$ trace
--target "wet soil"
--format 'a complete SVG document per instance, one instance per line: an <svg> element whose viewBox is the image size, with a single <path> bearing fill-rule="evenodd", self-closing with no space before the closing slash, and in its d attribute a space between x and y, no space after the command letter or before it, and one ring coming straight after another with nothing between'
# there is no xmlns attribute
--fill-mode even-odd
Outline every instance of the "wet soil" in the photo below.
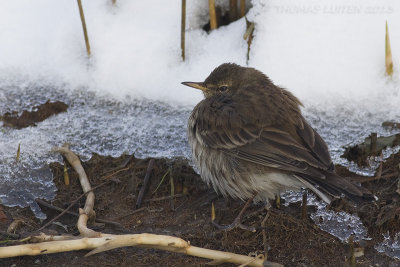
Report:
<svg viewBox="0 0 400 267"><path fill-rule="evenodd" d="M252 206L246 211L242 223L258 228L255 233L239 229L226 232L217 229L210 223L210 205L214 201L218 223L223 224L231 223L243 205L242 201L226 200L216 194L204 184L185 159L155 159L148 186L144 196L141 208L136 209L136 203L150 159L137 159L133 156L123 155L119 158L105 157L94 154L92 158L83 164L92 186L100 186L94 190L96 196L95 209L98 218L109 220L121 224L97 223L90 228L107 233L119 234L134 233L152 233L176 236L190 241L195 246L249 255L261 254L267 248L268 260L290 266L349 266L350 246L331 235L321 230L309 219L301 219L301 203L294 203L286 207L282 205L278 208L275 204L267 211L262 204ZM367 227L372 240L354 244L355 248L363 247L365 256L356 258L357 266L399 266L400 262L375 251L374 245L382 240L382 233L395 233L400 230L397 186L399 171L400 153L389 158L382 167L381 178L373 181L364 181L372 178L354 178L362 181L364 185L378 196L379 200L374 202L360 203L356 209L343 200L331 208L357 213ZM81 251L35 256L0 259L0 266L190 266L203 266L210 260L162 251L128 247L102 253L88 257L83 257L88 251ZM5 218L0 219L0 231L5 232L12 221L16 219L22 219L15 232L20 238L29 235L58 214L55 210L40 205L49 218L42 222L36 219L28 209L3 207ZM67 163L70 183L67 187L64 182L64 166L53 162L51 167L58 190L56 198L49 203L55 206L65 208L83 193L75 172ZM66 214L43 231L52 234L59 233L78 234L76 227L77 216ZM338 173L347 176L356 176L342 167L337 166ZM70 210L74 212L84 205L84 197ZM265 243L261 224L266 216L265 231ZM1 236L1 240L6 240L6 236ZM171 188L175 196L171 197ZM310 213L314 207L308 207ZM232 266L227 263L222 266Z"/></svg>
<svg viewBox="0 0 400 267"><path fill-rule="evenodd" d="M39 122L43 121L53 115L67 111L68 105L64 103L59 101L52 102L51 103L49 99L46 103L33 107L31 111L25 110L20 114L17 111L7 112L0 117L0 120L2 120L4 126L10 127L18 129L24 128L30 126L35 126Z"/></svg>

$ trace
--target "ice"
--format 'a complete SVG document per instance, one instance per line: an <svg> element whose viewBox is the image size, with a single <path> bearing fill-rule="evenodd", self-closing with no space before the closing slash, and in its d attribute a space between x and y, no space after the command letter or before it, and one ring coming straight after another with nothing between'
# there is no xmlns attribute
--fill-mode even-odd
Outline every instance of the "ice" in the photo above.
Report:
<svg viewBox="0 0 400 267"><path fill-rule="evenodd" d="M391 238L388 232L385 236L384 234L384 240L379 244L375 245L375 249L380 252L384 253L391 257L395 258L400 259L400 243L399 241L400 233L396 233L393 238Z"/></svg>
<svg viewBox="0 0 400 267"><path fill-rule="evenodd" d="M307 193L307 205L315 206L317 209L316 211L310 214L311 219L323 230L337 237L344 242L348 241L349 237L353 235L355 241L364 240L369 240L367 229L363 225L359 217L355 215L350 214L343 212L337 212L327 209L327 204L317 199L315 195L311 193ZM286 206L292 203L302 201L302 196L304 192L290 192L283 193L281 196L285 201Z"/></svg>
<svg viewBox="0 0 400 267"><path fill-rule="evenodd" d="M190 112L188 108L169 105L165 103L139 99L133 99L123 102L104 97L100 97L86 91L69 91L47 87L38 88L34 90L19 89L15 87L3 91L5 99L9 99L8 106L0 106L0 110L28 108L45 102L48 97L54 100L60 99L69 105L68 111L51 117L43 122L38 123L37 127L30 127L18 130L5 128L0 135L0 199L3 204L12 206L16 205L23 206L30 205L37 216L43 218L43 215L33 200L40 197L47 199L53 198L55 189L48 164L54 161L61 161L61 157L50 150L55 146L60 146L64 143L69 143L73 151L81 156L81 160L88 160L93 153L117 157L124 153L133 154L137 157L189 157L189 151L186 139L186 123ZM16 164L16 154L19 143L21 147L20 161ZM56 91L58 97L51 98Z"/></svg>

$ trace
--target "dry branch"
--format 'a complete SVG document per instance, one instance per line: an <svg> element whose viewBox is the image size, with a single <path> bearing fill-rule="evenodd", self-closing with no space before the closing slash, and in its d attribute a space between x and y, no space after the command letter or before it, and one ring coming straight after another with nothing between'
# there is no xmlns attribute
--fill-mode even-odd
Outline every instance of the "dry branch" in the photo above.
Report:
<svg viewBox="0 0 400 267"><path fill-rule="evenodd" d="M143 233L144 234L122 235L111 235L107 237L95 238L83 238L75 240L59 241L46 242L37 244L27 244L9 247L0 247L0 258L13 257L25 255L38 255L78 250L93 250L86 255L87 256L116 248L128 246L136 246L163 250L181 253L216 260L238 264L248 263L248 266L262 266L264 260L242 255L232 253L213 250L192 246L186 241L180 238L162 235L158 235Z"/></svg>
<svg viewBox="0 0 400 267"><path fill-rule="evenodd" d="M78 157L69 149L68 145L65 144L61 147L57 148L53 148L53 151L59 152L61 154L65 157L74 169L78 174L80 182L82 188L84 193L87 193L87 197L85 202L84 209L79 209L79 214L80 214L77 225L79 231L82 236L89 237L98 237L102 236L102 233L99 233L87 228L87 222L90 216L95 216L94 209L93 211L94 206L95 196L92 190L90 183Z"/></svg>
<svg viewBox="0 0 400 267"><path fill-rule="evenodd" d="M153 169L154 163L154 159L151 159L148 164L148 165L143 183L143 184L139 192L136 204L136 207L137 209L141 207L142 199L143 201L144 194L147 188L148 183L150 178L151 173Z"/></svg>

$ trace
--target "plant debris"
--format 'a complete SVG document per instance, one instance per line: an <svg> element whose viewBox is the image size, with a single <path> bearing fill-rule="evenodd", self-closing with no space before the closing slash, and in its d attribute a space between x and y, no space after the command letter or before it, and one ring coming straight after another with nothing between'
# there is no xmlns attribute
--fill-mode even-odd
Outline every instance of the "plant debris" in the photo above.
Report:
<svg viewBox="0 0 400 267"><path fill-rule="evenodd" d="M352 146L346 147L345 151L341 157L347 159L347 160L356 162L360 166L368 166L368 158L374 156L379 156L382 152L382 150L388 147L392 147L400 145L400 134L397 134L385 137L383 136L377 137L377 133L371 133L371 135L365 139L363 143Z"/></svg>
<svg viewBox="0 0 400 267"><path fill-rule="evenodd" d="M155 159L147 190L143 197L142 208L136 209L136 199L143 184L150 159L138 159L133 156L123 155L117 158L105 157L94 154L89 161L83 162L83 166L94 189L96 195L95 210L98 218L118 223L116 224L95 224L101 231L114 234L131 233L148 233L172 235L188 240L196 246L247 255L256 255L263 254L266 247L268 260L290 266L340 266L349 265L351 256L349 245L343 243L337 238L322 230L309 219L303 219L300 201L287 206L273 207L267 211L263 205L252 205L244 215L242 223L257 228L256 233L235 229L229 232L220 231L211 224L210 211L212 202L214 202L218 221L224 224L231 222L243 206L243 202L223 199L206 186L185 159L178 158L172 159L161 158ZM367 227L372 240L361 243L354 242L354 249L364 249L364 255L356 258L357 266L395 266L400 262L375 251L374 245L382 240L382 234L389 230L394 233L400 229L397 217L398 201L397 186L398 168L400 154L395 154L383 164L381 179L362 183L380 198L377 203L362 203L353 212L357 212ZM101 266L130 265L134 262L136 266L197 266L206 264L208 260L168 252L128 247L109 251L84 258L85 251L68 252L68 258L64 253L3 259L2 263L6 265L31 266L39 262L41 266L57 266L68 265ZM77 176L68 163L67 166L70 178L70 185L64 185L64 165L52 162L51 167L58 192L51 204L64 209L82 194ZM3 207L9 223L0 224L0 232L6 232L7 227L13 220L20 219L25 221L15 233L22 237L26 236L35 231L55 217L59 212L41 205L48 218L43 223L36 219L28 208L23 209ZM76 217L65 214L42 231L55 234L77 234ZM171 195L171 185L168 179L161 180L167 174L174 178L174 195ZM83 197L70 210L75 213L85 202ZM338 166L338 172L344 176L357 176ZM263 222L265 226L264 236L261 226ZM0 240L5 240L11 237L5 237Z"/></svg>
<svg viewBox="0 0 400 267"><path fill-rule="evenodd" d="M1 118L4 126L18 129L25 128L31 126L36 126L36 123L40 122L45 120L51 116L59 113L67 111L68 105L62 102L56 101L51 103L49 99L47 102L41 105L33 107L31 111L24 110L20 116L18 111L6 112Z"/></svg>
<svg viewBox="0 0 400 267"><path fill-rule="evenodd" d="M400 129L400 123L391 121L386 121L382 123L382 127L388 128L391 129Z"/></svg>

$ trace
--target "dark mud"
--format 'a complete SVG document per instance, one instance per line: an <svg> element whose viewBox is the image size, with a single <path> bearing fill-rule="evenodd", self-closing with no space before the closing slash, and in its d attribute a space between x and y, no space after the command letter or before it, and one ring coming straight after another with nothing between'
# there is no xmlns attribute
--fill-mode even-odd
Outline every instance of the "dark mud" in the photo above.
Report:
<svg viewBox="0 0 400 267"><path fill-rule="evenodd" d="M295 203L286 207L281 205L279 209L275 205L270 209L266 223L266 241L264 244L261 223L268 213L262 205L252 205L242 220L244 224L259 228L255 233L237 229L226 233L215 228L210 222L210 214L211 202L215 203L218 224L229 224L244 205L241 201L226 200L218 196L204 184L184 159L155 159L154 167L151 174L148 188L145 193L141 209L137 212L136 205L138 193L142 185L150 159L137 159L132 156L126 155L116 158L94 155L88 162L82 162L92 186L103 185L94 190L96 196L95 209L98 218L114 221L120 224L97 223L89 227L99 231L116 234L135 233L153 233L170 235L180 237L197 246L249 255L264 253L264 248L268 249L268 260L281 263L287 266L349 266L350 246L331 235L321 230L310 220L301 218L301 203ZM400 195L396 194L399 171L400 153L389 158L382 167L381 179L356 178L378 196L379 200L373 203L362 203L355 209L343 200L331 208L357 213L367 227L372 240L354 244L355 248L364 248L364 256L356 258L357 266L398 266L400 262L375 251L374 245L382 240L382 233L395 233L400 230L399 215L400 207L398 200ZM87 251L82 251L35 256L0 259L0 266L186 266L203 266L210 260L168 252L130 247L126 247L84 258ZM49 219L40 223L28 209L3 207L6 218L0 219L0 231L5 232L9 224L16 219L22 220L15 233L22 237L29 235L59 213L42 205L43 210ZM51 167L58 190L56 198L50 204L64 209L82 194L77 176L73 169L69 166L70 186L65 186L63 166L54 162ZM79 234L75 225L78 217L67 214L43 231L51 234L58 233ZM347 176L356 176L338 165L338 173ZM84 204L83 198L70 210L76 213ZM176 197L170 197L172 188ZM0 240L7 240L3 235ZM314 207L308 207L310 212Z"/></svg>
<svg viewBox="0 0 400 267"><path fill-rule="evenodd" d="M19 129L31 126L36 126L36 123L43 121L53 115L67 111L68 105L62 102L58 101L51 103L49 99L47 102L38 106L33 107L31 111L25 110L20 114L16 111L8 112L4 114L0 118L3 122L3 125L9 127Z"/></svg>

